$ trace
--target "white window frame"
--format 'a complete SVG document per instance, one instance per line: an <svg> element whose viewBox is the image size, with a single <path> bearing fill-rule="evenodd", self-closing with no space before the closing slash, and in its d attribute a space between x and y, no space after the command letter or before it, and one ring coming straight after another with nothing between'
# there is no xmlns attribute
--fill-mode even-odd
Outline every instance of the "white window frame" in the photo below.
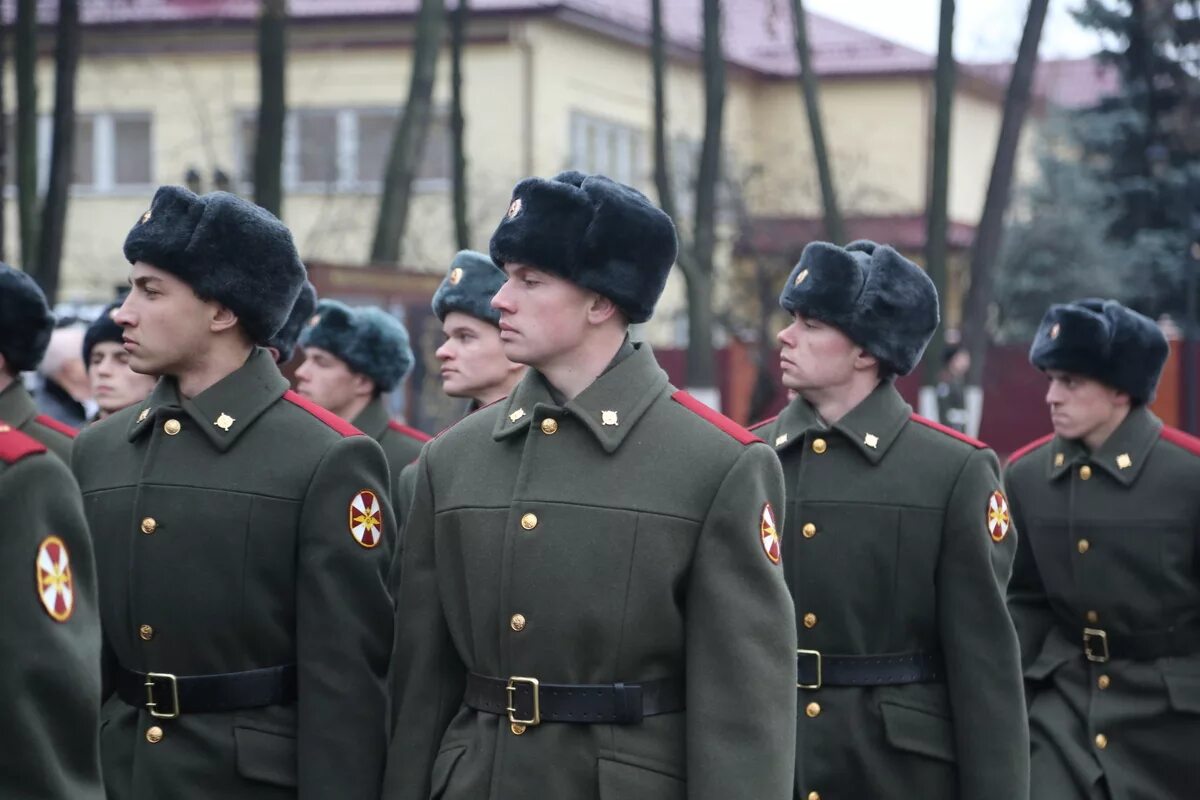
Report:
<svg viewBox="0 0 1200 800"><path fill-rule="evenodd" d="M571 109L569 118L570 138L569 168L589 173L601 173L614 180L632 186L641 186L648 180L647 137L645 131L635 126L605 118L577 109ZM616 165L607 164L607 155L592 154L593 160L588 161L587 156L589 133L593 134L598 149L606 149L612 136L616 136Z"/></svg>
<svg viewBox="0 0 1200 800"><path fill-rule="evenodd" d="M389 106L361 106L340 108L306 107L289 109L285 120L282 177L284 191L295 194L326 194L330 192L341 194L379 194L383 189L383 180L358 180L359 156L358 138L360 117L369 114L399 115L400 110ZM336 128L336 178L330 183L300 180L300 146L299 115L307 112L334 113ZM241 167L248 159L241 133L244 121L255 116L257 111L242 109L234 114L234 155L242 191L252 191L252 181L240 179ZM415 178L413 186L417 193L446 191L452 186L452 174L436 178ZM447 114L446 109L434 108L432 121Z"/></svg>

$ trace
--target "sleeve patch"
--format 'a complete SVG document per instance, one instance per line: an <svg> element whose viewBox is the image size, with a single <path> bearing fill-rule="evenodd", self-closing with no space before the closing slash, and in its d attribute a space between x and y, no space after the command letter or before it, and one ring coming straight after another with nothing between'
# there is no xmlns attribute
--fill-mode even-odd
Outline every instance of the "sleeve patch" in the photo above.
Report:
<svg viewBox="0 0 1200 800"><path fill-rule="evenodd" d="M362 490L352 498L349 508L349 531L358 544L367 549L372 549L378 545L382 537L383 524L381 507L375 493L369 490Z"/></svg>
<svg viewBox="0 0 1200 800"><path fill-rule="evenodd" d="M762 508L760 523L760 538L763 549L768 559L775 564L779 564L781 560L780 539L776 524L774 510L768 501Z"/></svg>
<svg viewBox="0 0 1200 800"><path fill-rule="evenodd" d="M40 545L35 559L38 597L48 615L57 622L65 622L71 617L74 605L73 582L69 555L65 544L58 536L49 536Z"/></svg>
<svg viewBox="0 0 1200 800"><path fill-rule="evenodd" d="M994 491L989 498L987 506L987 525L992 541L999 543L1005 539L1011 527L1011 515L1006 498L1001 491Z"/></svg>

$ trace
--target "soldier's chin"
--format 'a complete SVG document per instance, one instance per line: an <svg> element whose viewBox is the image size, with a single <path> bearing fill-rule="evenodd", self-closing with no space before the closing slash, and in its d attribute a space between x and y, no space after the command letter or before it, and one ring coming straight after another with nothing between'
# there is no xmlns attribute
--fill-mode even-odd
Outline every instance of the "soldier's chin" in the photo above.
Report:
<svg viewBox="0 0 1200 800"><path fill-rule="evenodd" d="M160 368L154 363L152 359L148 359L140 355L130 354L127 364L130 370L138 374L155 376L163 374Z"/></svg>

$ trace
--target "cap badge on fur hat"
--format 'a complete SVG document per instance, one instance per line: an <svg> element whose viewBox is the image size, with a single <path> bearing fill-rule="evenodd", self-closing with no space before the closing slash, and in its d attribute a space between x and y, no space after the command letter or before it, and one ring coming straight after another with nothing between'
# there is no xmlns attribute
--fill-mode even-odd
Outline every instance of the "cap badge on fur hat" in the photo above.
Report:
<svg viewBox="0 0 1200 800"><path fill-rule="evenodd" d="M461 280L463 276L463 270L457 267L452 269L448 278L450 285L457 285Z"/></svg>
<svg viewBox="0 0 1200 800"><path fill-rule="evenodd" d="M1051 339L1057 339L1061 331L1061 324L1055 323L1051 329L1049 334Z"/></svg>
<svg viewBox="0 0 1200 800"><path fill-rule="evenodd" d="M149 208L141 217L140 222L143 224L149 221L152 217L152 212Z"/></svg>
<svg viewBox="0 0 1200 800"><path fill-rule="evenodd" d="M810 272L806 269L803 269L796 277L793 285L798 286L806 280Z"/></svg>
<svg viewBox="0 0 1200 800"><path fill-rule="evenodd" d="M313 327L317 325L320 321L321 317L319 314L314 314L307 323L308 327Z"/></svg>
<svg viewBox="0 0 1200 800"><path fill-rule="evenodd" d="M509 220L517 216L522 211L522 199L519 197L512 199L506 215Z"/></svg>

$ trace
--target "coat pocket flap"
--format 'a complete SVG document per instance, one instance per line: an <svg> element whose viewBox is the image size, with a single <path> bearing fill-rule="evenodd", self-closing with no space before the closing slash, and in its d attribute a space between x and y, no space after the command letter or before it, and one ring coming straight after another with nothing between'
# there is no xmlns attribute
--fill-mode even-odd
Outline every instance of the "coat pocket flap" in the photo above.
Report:
<svg viewBox="0 0 1200 800"><path fill-rule="evenodd" d="M443 750L437 754L431 772L431 798L438 798L445 790L456 763L467 749L465 745L453 747Z"/></svg>
<svg viewBox="0 0 1200 800"><path fill-rule="evenodd" d="M887 740L893 746L899 749L954 763L956 759L955 747L951 720L933 712L884 701L880 705Z"/></svg>
<svg viewBox="0 0 1200 800"><path fill-rule="evenodd" d="M600 758L598 764L599 800L627 800L638 797L652 797L656 800L685 800L687 796L685 781L662 772L613 760Z"/></svg>
<svg viewBox="0 0 1200 800"><path fill-rule="evenodd" d="M1200 674L1185 674L1165 672L1164 679L1167 688L1170 705L1174 710L1191 713L1200 713Z"/></svg>
<svg viewBox="0 0 1200 800"><path fill-rule="evenodd" d="M234 727L237 772L242 777L284 787L297 787L297 746L295 737L244 727Z"/></svg>

